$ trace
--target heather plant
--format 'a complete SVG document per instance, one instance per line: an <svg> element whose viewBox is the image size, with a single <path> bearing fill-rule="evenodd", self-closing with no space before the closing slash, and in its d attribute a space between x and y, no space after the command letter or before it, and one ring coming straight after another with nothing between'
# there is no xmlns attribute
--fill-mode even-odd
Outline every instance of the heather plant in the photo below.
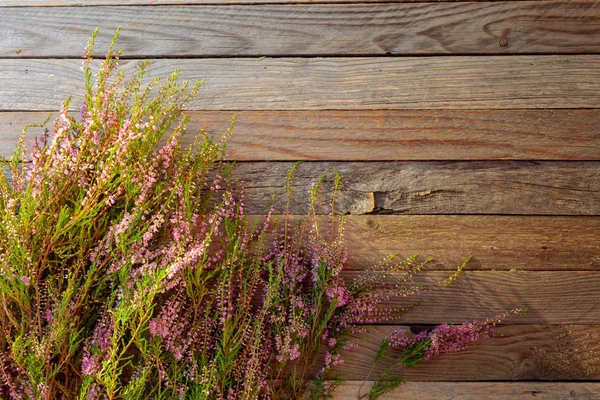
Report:
<svg viewBox="0 0 600 400"><path fill-rule="evenodd" d="M224 162L225 144L234 126L214 141L202 130L188 148L181 144L186 131L185 105L201 86L177 82L177 71L162 84L158 79L145 84L147 63L140 64L129 79L118 69L120 52L113 49L118 32L97 72L92 72L93 34L84 57L85 94L79 117L69 114L69 99L64 103L57 120L34 144L29 154L22 136L12 158L3 162L13 179L0 178L0 393L3 399L316 399L329 397L343 378L336 370L347 351L359 345L357 338L370 324L394 321L419 304L414 295L443 288L457 278L468 260L444 280L426 288L411 281L431 260L418 261L417 255L401 261L394 254L353 280L346 274L347 252L343 239L344 218L335 216L336 195L341 183L336 171L329 216L317 216L315 205L324 176L310 190L310 213L304 218L293 217L289 209L295 165L290 171L286 183L288 202L283 217L275 220L273 208L264 219L249 218L244 212L244 191L232 175L231 165ZM399 385L398 371L441 353L461 350L469 343L490 335L492 326L505 316L458 326L442 325L412 338L400 329L383 340L369 377L376 383L366 395L370 400ZM380 368L382 360L392 358L391 366Z"/></svg>
<svg viewBox="0 0 600 400"><path fill-rule="evenodd" d="M217 226L224 217L219 210L232 207L231 194L226 191L212 199L226 171L221 163L225 141L213 142L201 133L189 150L183 150L180 143L188 119L182 113L185 102L198 91L199 83L189 90L186 83L177 83L177 71L160 86L158 79L143 87L146 64L142 63L129 82L117 68L119 52L113 52L114 41L93 83L91 66L94 35L90 41L82 67L86 79L85 94L79 122L68 113L69 100L65 102L51 132L46 129L28 158L22 137L12 159L5 163L12 173L12 186L5 178L0 181L0 297L2 304L0 350L1 389L12 398L76 398L81 387L82 398L101 392L109 399L142 392L153 371L143 369L155 360L148 358L151 343L146 338L155 305L160 295L181 286L186 269L191 265L203 267ZM167 144L158 145L165 135Z"/></svg>

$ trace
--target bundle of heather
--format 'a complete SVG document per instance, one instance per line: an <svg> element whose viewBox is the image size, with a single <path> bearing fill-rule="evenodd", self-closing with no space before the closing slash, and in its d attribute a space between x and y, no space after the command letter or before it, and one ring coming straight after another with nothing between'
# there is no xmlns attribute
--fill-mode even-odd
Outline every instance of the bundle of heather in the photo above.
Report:
<svg viewBox="0 0 600 400"><path fill-rule="evenodd" d="M0 177L0 397L10 399L249 399L321 398L330 396L341 378L334 368L343 362L344 351L359 345L351 339L369 324L395 320L415 305L393 306L391 300L434 289L410 284L409 278L428 262L417 263L415 257L398 262L392 256L356 280L344 279L346 252L343 242L343 220L332 217L322 225L314 211L319 182L311 190L312 213L302 220L265 218L251 221L244 216L243 189L232 179L230 166L223 161L225 141L232 128L216 141L201 132L190 147L181 145L187 121L182 108L199 87L178 83L176 73L163 82L144 83L145 63L128 80L118 68L119 52L113 51L114 41L97 73L91 73L93 35L83 63L86 85L81 113L74 118L66 101L56 122L28 149L22 138L12 158L2 162L12 178ZM372 399L398 385L396 366L410 366L439 353L457 350L487 334L495 319L463 328L442 326L429 333L410 338L399 332L383 340L377 362L395 345L401 355L392 368L376 372L374 388L367 395ZM454 274L438 286L453 281ZM336 176L334 191L340 186Z"/></svg>

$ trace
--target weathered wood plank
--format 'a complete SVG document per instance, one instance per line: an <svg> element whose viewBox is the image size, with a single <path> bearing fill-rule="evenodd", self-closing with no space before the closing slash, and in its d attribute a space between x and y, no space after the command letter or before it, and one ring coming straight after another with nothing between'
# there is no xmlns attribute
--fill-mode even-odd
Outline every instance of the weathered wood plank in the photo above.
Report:
<svg viewBox="0 0 600 400"><path fill-rule="evenodd" d="M453 269L468 256L473 256L467 270L516 270L535 271L566 270L597 271L600 266L600 244L597 239L600 232L600 218L592 217L450 216L409 216L380 215L376 216L351 216L346 219L344 237L349 253L349 268L363 270L375 265L391 254L397 253L401 259L418 253L435 258L429 269Z"/></svg>
<svg viewBox="0 0 600 400"><path fill-rule="evenodd" d="M224 110L349 109L437 109L600 108L600 55L574 55L569 57L555 56L487 56L405 58L359 57L343 58L163 59L152 62L149 77L167 76L176 68L181 69L181 80L208 79L198 98L190 102L189 109ZM49 59L2 59L0 63L0 111L35 110L56 110L67 96L74 95L74 108L81 100L83 81L79 60ZM123 62L125 69L131 69L138 61Z"/></svg>
<svg viewBox="0 0 600 400"><path fill-rule="evenodd" d="M518 307L530 307L531 311L510 321L515 324L585 324L600 325L600 309L596 306L600 300L598 289L600 277L597 271L590 272L574 271L543 272L535 271L466 271L452 285L430 292L395 301L390 304L407 305L419 298L423 301L417 308L405 314L399 322L406 324L438 324L446 322L458 322L479 319ZM431 285L444 279L449 272L433 271L422 273L415 277L415 283ZM362 273L358 272L346 272L345 276L350 280Z"/></svg>
<svg viewBox="0 0 600 400"><path fill-rule="evenodd" d="M390 284L414 284L433 289L405 297L391 297L385 302L385 306L409 307L419 303L417 307L404 314L396 320L385 321L386 324L428 325L432 324L455 323L484 319L520 307L528 307L530 312L511 319L510 323L517 325L556 325L561 324L600 325L600 311L597 306L600 298L597 288L600 283L599 272L565 271L553 272L527 271L465 271L449 286L438 286L452 273L447 271L426 271L416 275L407 283L405 275L388 273L387 280ZM364 272L344 271L340 275L349 283L359 277L364 276Z"/></svg>
<svg viewBox="0 0 600 400"><path fill-rule="evenodd" d="M600 380L600 330L598 326L572 325L506 325L497 327L497 331L501 336L483 340L472 345L465 351L437 356L414 368L405 368L400 371L400 376L409 381L470 381L535 380ZM369 373L375 355L382 339L397 329L409 329L408 327L390 326L370 327L367 332L355 336L360 342L360 346L344 353L345 362L336 369L350 380L364 379ZM391 363L389 357L379 368L388 367ZM411 327L414 332L425 328ZM394 357L398 355L396 351L391 353ZM509 320L513 321L519 317L514 317Z"/></svg>
<svg viewBox="0 0 600 400"><path fill-rule="evenodd" d="M87 7L32 8L24 12L22 8L5 9L2 14L3 36L0 57L79 57L83 46L94 28L99 26L100 32L97 42L102 48L109 43L115 28L121 25L123 32L121 43L127 57L182 56L251 56L312 55L461 54L569 53L600 53L600 43L597 38L600 33L600 2L584 0L571 1L517 1L470 3L435 3L368 5L280 5L232 6Z"/></svg>
<svg viewBox="0 0 600 400"><path fill-rule="evenodd" d="M418 307L402 316L400 320L394 322L406 324L426 324L455 323L485 318L518 307L531 307L527 314L511 319L511 324L600 324L600 309L596 306L600 301L600 294L598 290L600 279L599 272L569 271L466 271L449 286L406 298L390 300L389 304L408 305L419 299L423 301ZM414 276L414 283L432 285L445 279L450 272L444 271L427 271ZM351 280L363 273L347 271L344 275L346 279Z"/></svg>
<svg viewBox="0 0 600 400"><path fill-rule="evenodd" d="M315 208L318 214L329 214L334 169L338 170L343 179L336 203L336 212L343 214L405 214L409 215L470 214L600 216L600 162L509 161L492 161L488 162L382 162L364 163L314 162L301 164L295 171L289 214L304 215L309 211L309 189L321 174L326 176ZM292 163L284 162L250 162L236 164L233 170L233 176L242 182L245 188L246 209L249 214L267 214L271 199L274 193L278 194L275 199L275 213L284 213L286 203L285 180Z"/></svg>
<svg viewBox="0 0 600 400"><path fill-rule="evenodd" d="M305 162L296 169L291 209L292 213L305 214L308 210L310 185L321 175L326 174L321 197L324 203L318 212L329 213L326 205L329 200L334 168L338 170L342 178L342 183L337 210L342 213L361 214L372 212L415 214L485 214L600 215L600 163L593 162L513 161L491 161L487 162L372 162L355 163L345 162ZM276 200L276 208L280 211L284 209L286 197L284 187L286 174L293 163L285 162L251 162L236 164L233 175L245 182L248 211L254 214L265 214L273 191L281 193Z"/></svg>
<svg viewBox="0 0 600 400"><path fill-rule="evenodd" d="M346 111L237 111L236 133L228 140L228 159L240 161L279 160L329 160L352 161L423 160L480 160L503 159L536 160L600 160L600 110L368 110ZM0 112L0 155L10 155L24 124L43 122L49 113L41 112ZM196 132L205 126L213 136L223 134L230 123L233 111L190 111L189 132ZM33 138L40 130L31 129L29 137Z"/></svg>
<svg viewBox="0 0 600 400"><path fill-rule="evenodd" d="M476 271L597 271L600 266L600 244L597 240L600 229L600 217L575 217L471 216L416 216L375 215L371 216L349 216L345 219L344 232L344 242L348 252L347 271L367 271L378 265L387 258L395 254L397 263L419 253L419 262L428 257L434 258L424 270L454 271L468 256L472 257L466 270ZM318 217L318 223L321 231L329 232L329 217ZM253 215L249 217L254 223L265 217ZM266 243L271 243L272 238L270 234Z"/></svg>
<svg viewBox="0 0 600 400"><path fill-rule="evenodd" d="M576 400L600 400L600 383L590 382L469 382L454 383L450 382L408 382L390 394L381 396L380 400L404 399L419 400L516 400L533 398L543 400L571 399ZM357 394L363 381L346 381L336 391L333 397L334 400L357 400ZM368 389L373 383L369 382L364 385L363 391Z"/></svg>

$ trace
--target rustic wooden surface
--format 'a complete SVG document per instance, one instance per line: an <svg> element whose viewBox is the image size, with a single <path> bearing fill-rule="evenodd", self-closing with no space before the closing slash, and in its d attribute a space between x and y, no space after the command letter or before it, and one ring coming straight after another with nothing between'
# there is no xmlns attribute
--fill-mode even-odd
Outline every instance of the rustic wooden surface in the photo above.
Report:
<svg viewBox="0 0 600 400"><path fill-rule="evenodd" d="M349 265L351 270L364 270L380 262L389 255L396 252L399 258L405 258L417 253L435 258L429 269L452 270L468 256L473 257L467 270L526 271L587 271L596 272L600 266L600 243L597 239L600 217L514 216L479 216L433 215L425 216L373 215L369 216L351 216L346 219L345 238L351 251Z"/></svg>
<svg viewBox="0 0 600 400"><path fill-rule="evenodd" d="M349 354L341 369L351 379L338 390L336 399L355 399L380 339L399 326L415 331L434 324L480 318L518 307L531 306L529 314L512 318L498 329L504 336L485 340L460 353L445 355L401 374L410 381L386 399L600 399L600 240L600 1L511 1L315 0L0 0L0 143L0 155L9 155L24 124L43 121L67 96L74 95L74 112L81 98L80 53L93 27L101 27L97 48L103 51L116 26L122 25L123 66L130 71L140 59L151 59L151 76L166 76L178 67L184 79L207 79L199 98L190 104L191 132L206 126L212 136L223 134L234 112L239 120L230 142L228 160L237 161L236 175L246 182L250 213L261 214L272 191L283 192L283 179L293 160L308 160L297 168L292 214L305 213L308 187L322 174L326 174L320 210L324 214L334 167L344 179L338 210L348 214L345 236L350 250L348 280L359 275L394 251L404 258L417 252L436 260L413 280L417 283L433 283L444 278L468 256L474 256L465 273L450 287L421 294L422 304L393 325L379 325L360 335L363 346ZM41 130L32 128L27 137L34 138ZM279 193L279 211L285 194Z"/></svg>

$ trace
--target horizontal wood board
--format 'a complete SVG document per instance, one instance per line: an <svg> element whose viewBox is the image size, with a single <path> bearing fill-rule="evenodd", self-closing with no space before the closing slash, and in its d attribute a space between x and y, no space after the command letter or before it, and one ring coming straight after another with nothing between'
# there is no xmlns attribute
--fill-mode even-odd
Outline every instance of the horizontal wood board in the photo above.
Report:
<svg viewBox="0 0 600 400"><path fill-rule="evenodd" d="M345 219L344 237L349 251L349 269L367 269L379 263L391 254L397 253L400 260L419 252L423 257L432 257L434 260L427 269L452 270L469 256L473 256L467 270L542 271L586 271L597 272L600 267L600 244L597 239L600 232L600 217L582 217L468 216L410 216L376 215L371 216L351 216Z"/></svg>
<svg viewBox="0 0 600 400"><path fill-rule="evenodd" d="M25 12L20 8L4 9L1 23L6 38L0 50L0 57L80 57L83 45L95 27L101 28L97 43L100 50L107 46L116 27L122 27L121 44L127 57L187 56L194 57L221 56L307 56L332 56L444 54L600 53L600 42L596 39L600 33L600 2L581 1L527 1L482 2L316 5L195 6L133 7L78 7L32 8Z"/></svg>
<svg viewBox="0 0 600 400"><path fill-rule="evenodd" d="M405 307L417 301L422 301L416 309L405 314L394 323L419 324L428 324L455 323L489 317L512 309L530 307L529 313L512 320L516 324L581 324L600 325L600 311L597 306L600 276L597 272L575 271L466 271L451 285L442 287L413 296L391 299L388 304ZM427 271L416 275L411 282L426 287L431 287L447 278L452 273L447 271ZM343 275L349 282L364 273L346 271ZM390 283L402 283L403 274L395 274L390 279Z"/></svg>
<svg viewBox="0 0 600 400"><path fill-rule="evenodd" d="M335 168L341 176L342 184L337 202L336 211L344 214L387 213L410 214L465 214L546 215L600 215L600 164L595 162L510 162L506 161L488 162L435 162L306 162L295 169L290 211L296 214L303 214L309 211L309 188L320 176L326 175L322 185L318 212L328 213ZM266 213L273 192L279 193L275 203L276 210L280 212L286 207L285 180L292 163L284 162L250 162L235 164L234 175L245 183L248 212L255 214Z"/></svg>
<svg viewBox="0 0 600 400"><path fill-rule="evenodd" d="M310 188L320 177L324 176L315 205L316 213L329 215L335 170L342 176L342 185L337 195L335 212L339 214L386 214L425 215L454 214L547 215L600 216L600 164L595 162L554 162L550 161L512 162L436 162L359 162L355 163L339 162L308 162L299 165L294 171L288 213L298 215L305 215L310 209ZM245 196L245 210L250 214L265 214L269 211L272 198L275 193L274 214L281 214L285 212L288 197L285 187L286 177L293 163L287 162L246 162L234 164L233 176L243 184ZM11 182L10 171L4 169L5 174Z"/></svg>
<svg viewBox="0 0 600 400"><path fill-rule="evenodd" d="M362 161L437 160L600 160L600 110L595 109L571 110L357 110L313 111L293 110L271 111L190 111L189 135L184 136L183 145L190 144L195 134L205 127L211 136L218 137L229 127L233 114L237 116L234 135L229 138L227 145L227 159L238 161L285 161L308 160ZM0 112L0 155L9 156L25 124L41 124L48 116L49 112ZM27 142L41 133L41 129L29 128Z"/></svg>
<svg viewBox="0 0 600 400"><path fill-rule="evenodd" d="M195 80L207 79L198 97L188 104L189 110L282 110L295 109L328 110L351 109L361 110L376 109L499 109L600 108L600 55L573 55L568 57L548 55L544 56L467 56L402 58L368 57L297 58L167 59L155 59L149 67L148 79L168 76L176 69L181 69L180 80ZM80 104L85 89L80 60L62 59L0 59L0 111L56 111L67 96L73 96L73 108ZM131 60L120 63L125 70L135 69L140 61Z"/></svg>

